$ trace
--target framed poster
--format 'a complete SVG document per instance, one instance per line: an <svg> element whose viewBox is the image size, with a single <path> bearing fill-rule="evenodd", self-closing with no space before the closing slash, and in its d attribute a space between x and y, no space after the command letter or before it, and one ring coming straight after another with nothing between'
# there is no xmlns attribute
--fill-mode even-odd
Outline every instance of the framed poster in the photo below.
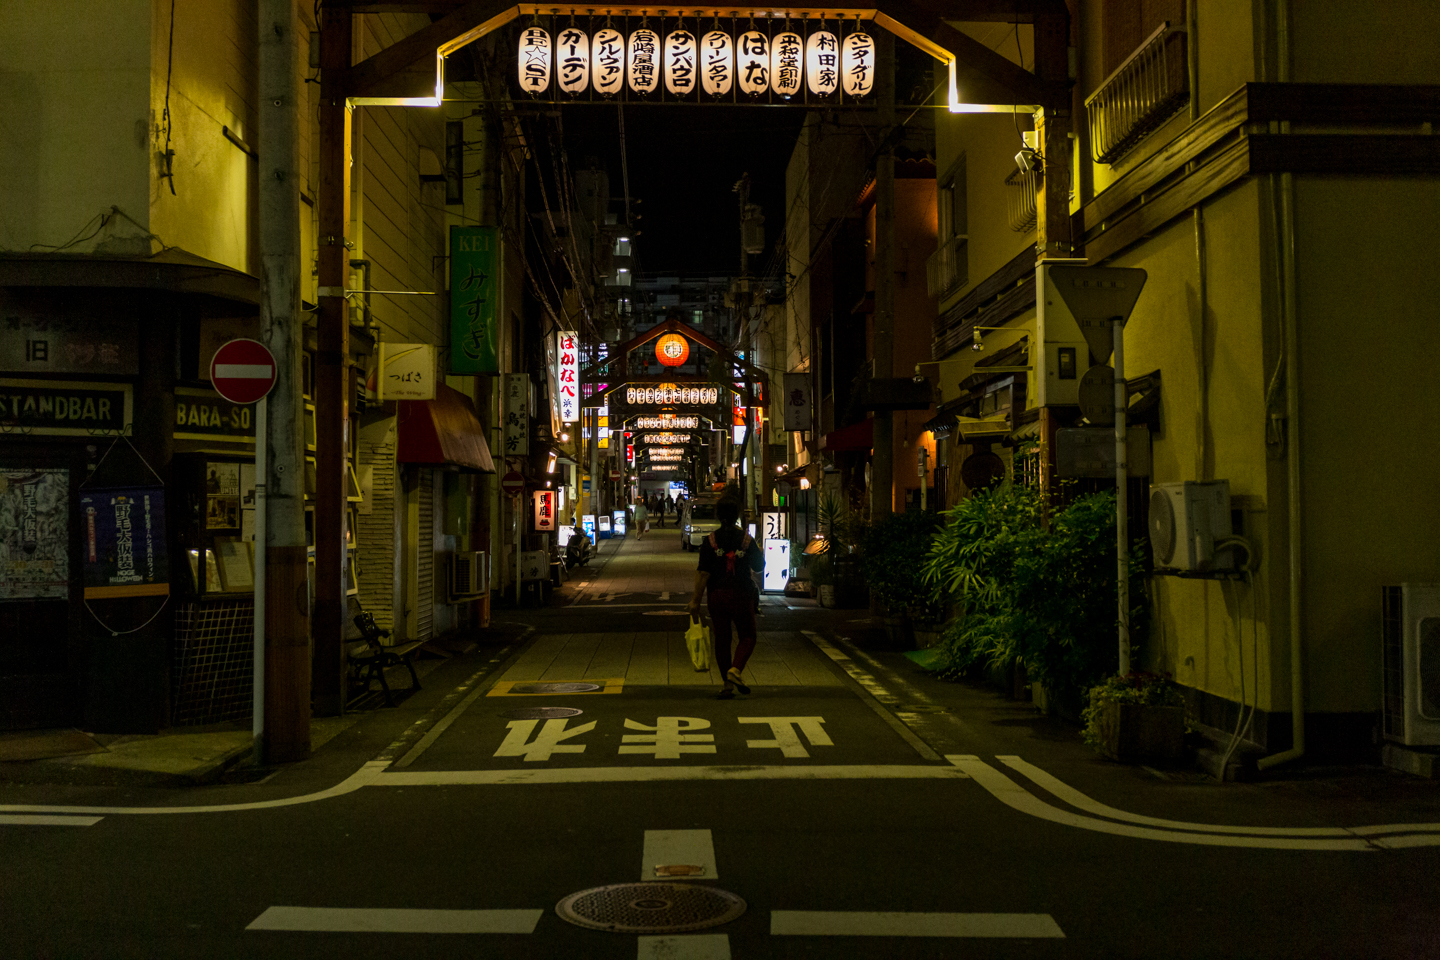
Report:
<svg viewBox="0 0 1440 960"><path fill-rule="evenodd" d="M0 468L0 600L37 599L67 599L69 594L69 472L66 468L28 469Z"/></svg>
<svg viewBox="0 0 1440 960"><path fill-rule="evenodd" d="M83 527L82 554L85 596L86 600L169 594L168 548L165 533L165 492L163 486L83 489L80 500Z"/></svg>

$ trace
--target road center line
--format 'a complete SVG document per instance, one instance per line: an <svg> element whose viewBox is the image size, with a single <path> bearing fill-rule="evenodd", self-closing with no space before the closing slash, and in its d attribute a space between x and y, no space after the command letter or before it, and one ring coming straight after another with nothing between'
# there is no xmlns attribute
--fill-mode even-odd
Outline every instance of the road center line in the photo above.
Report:
<svg viewBox="0 0 1440 960"><path fill-rule="evenodd" d="M776 910L771 913L771 935L893 936L996 938L1064 938L1064 933L1049 914L999 913L850 912L844 911L794 911Z"/></svg>
<svg viewBox="0 0 1440 960"><path fill-rule="evenodd" d="M272 906L248 925L247 930L262 931L397 933L420 934L533 933L544 911L536 909L490 910L398 909L374 908L328 908Z"/></svg>
<svg viewBox="0 0 1440 960"><path fill-rule="evenodd" d="M99 822L104 818L97 816L73 816L38 814L5 814L0 816L0 825L61 826L80 826L89 827Z"/></svg>
<svg viewBox="0 0 1440 960"><path fill-rule="evenodd" d="M692 879L715 880L718 876L711 829L690 829L686 830L646 830L644 834L641 880L646 881L658 880L673 881L677 877L666 874L656 875L656 867L672 865L688 865L702 868L703 872L692 875Z"/></svg>
<svg viewBox="0 0 1440 960"><path fill-rule="evenodd" d="M732 960L727 934L691 934L674 936L638 936L637 960Z"/></svg>

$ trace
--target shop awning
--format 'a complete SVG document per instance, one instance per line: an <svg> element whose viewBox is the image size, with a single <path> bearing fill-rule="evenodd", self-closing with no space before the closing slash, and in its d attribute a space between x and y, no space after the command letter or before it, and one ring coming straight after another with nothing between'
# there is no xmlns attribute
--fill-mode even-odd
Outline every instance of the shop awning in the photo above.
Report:
<svg viewBox="0 0 1440 960"><path fill-rule="evenodd" d="M825 435L821 444L822 449L834 452L847 451L869 451L873 446L873 419L865 419L855 424L841 428Z"/></svg>
<svg viewBox="0 0 1440 960"><path fill-rule="evenodd" d="M496 469L481 426L470 399L452 388L438 384L435 399L427 401L397 401L398 440L396 457L398 462L455 466L487 473L495 473Z"/></svg>

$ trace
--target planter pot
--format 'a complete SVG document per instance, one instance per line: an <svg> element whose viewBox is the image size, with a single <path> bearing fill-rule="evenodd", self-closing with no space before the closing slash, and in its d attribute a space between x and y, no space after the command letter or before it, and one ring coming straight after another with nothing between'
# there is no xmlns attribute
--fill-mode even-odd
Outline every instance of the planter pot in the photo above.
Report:
<svg viewBox="0 0 1440 960"><path fill-rule="evenodd" d="M1101 752L1112 759L1123 762L1147 760L1176 760L1182 758L1185 727L1185 708L1120 702L1104 702L1097 718L1097 731Z"/></svg>
<svg viewBox="0 0 1440 960"><path fill-rule="evenodd" d="M900 616L885 616L882 621L886 632L889 645L892 649L909 650L915 648L915 639L908 617Z"/></svg>
<svg viewBox="0 0 1440 960"><path fill-rule="evenodd" d="M913 623L915 645L917 649L931 649L939 646L943 628L942 624L920 621Z"/></svg>
<svg viewBox="0 0 1440 960"><path fill-rule="evenodd" d="M821 607L836 608L836 598L835 594L836 588L833 584L826 584L818 586L818 599Z"/></svg>

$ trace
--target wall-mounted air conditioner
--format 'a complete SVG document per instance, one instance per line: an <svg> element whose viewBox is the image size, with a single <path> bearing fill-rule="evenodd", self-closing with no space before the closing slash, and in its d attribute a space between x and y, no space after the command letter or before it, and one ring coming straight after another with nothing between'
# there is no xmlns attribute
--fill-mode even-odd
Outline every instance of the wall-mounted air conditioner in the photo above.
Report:
<svg viewBox="0 0 1440 960"><path fill-rule="evenodd" d="M1149 533L1153 560L1157 572L1182 573L1205 573L1233 569L1235 565L1234 549L1216 549L1216 542L1232 534L1228 480L1206 482L1177 482L1152 485L1149 504Z"/></svg>
<svg viewBox="0 0 1440 960"><path fill-rule="evenodd" d="M456 600L474 598L487 594L490 580L487 551L456 552L452 557L450 569L451 575L451 598Z"/></svg>
<svg viewBox="0 0 1440 960"><path fill-rule="evenodd" d="M1382 732L1385 739L1411 746L1440 746L1440 584L1407 583L1382 587Z"/></svg>

